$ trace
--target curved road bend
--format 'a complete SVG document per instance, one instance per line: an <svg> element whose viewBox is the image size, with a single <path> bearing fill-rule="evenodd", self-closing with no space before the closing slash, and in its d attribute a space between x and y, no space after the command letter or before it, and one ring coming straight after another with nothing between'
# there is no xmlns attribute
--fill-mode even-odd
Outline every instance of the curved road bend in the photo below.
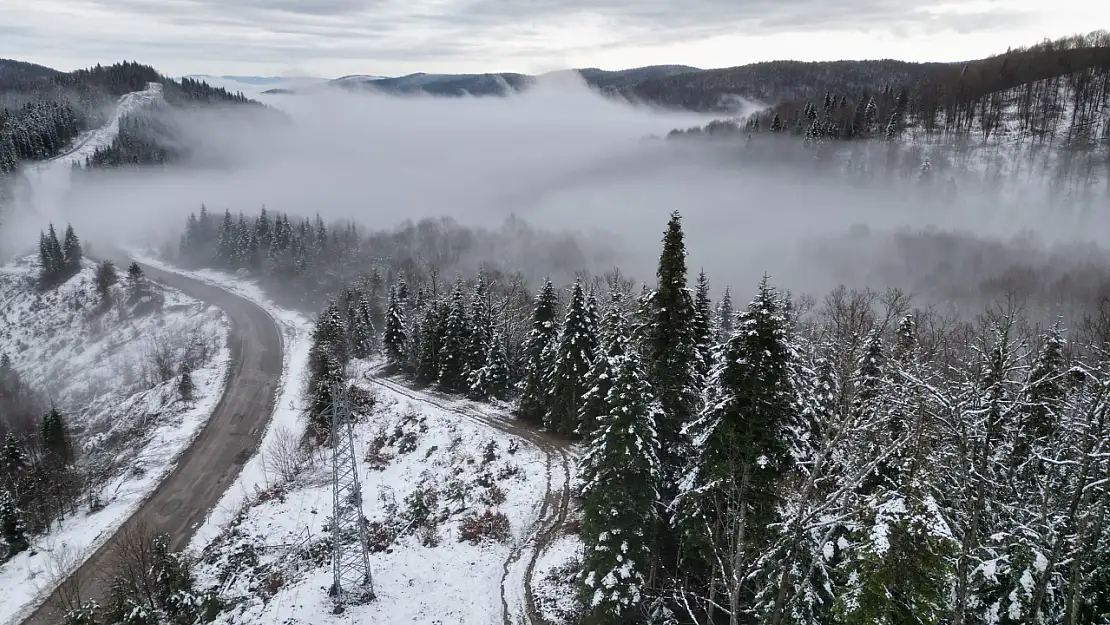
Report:
<svg viewBox="0 0 1110 625"><path fill-rule="evenodd" d="M148 277L222 309L231 321L229 340L231 356L223 395L200 434L179 458L175 468L123 526L144 521L158 531L168 533L173 549L183 549L256 450L273 411L283 366L283 348L281 334L274 321L264 310L250 301L218 288L177 274L142 266ZM82 600L95 599L104 604L112 551L120 536L122 527L77 570ZM62 616L52 607L53 595L24 621L24 625L53 625L61 622ZM123 271L130 262L115 256L116 265Z"/></svg>

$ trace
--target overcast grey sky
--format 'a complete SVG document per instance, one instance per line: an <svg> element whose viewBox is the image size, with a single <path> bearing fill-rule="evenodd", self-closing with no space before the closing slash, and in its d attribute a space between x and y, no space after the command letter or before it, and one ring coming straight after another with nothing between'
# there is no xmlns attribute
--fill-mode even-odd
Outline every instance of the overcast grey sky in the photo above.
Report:
<svg viewBox="0 0 1110 625"><path fill-rule="evenodd" d="M354 73L399 75L416 71L439 72L517 71L531 73L570 67L595 66L612 69L662 63L683 63L708 68L776 59L900 58L910 60L958 60L979 57L1049 37L1085 32L1110 24L1110 3L1093 0L740 0L0 0L0 56L36 62L65 70L126 59L150 63L171 76L192 73L334 77Z"/></svg>

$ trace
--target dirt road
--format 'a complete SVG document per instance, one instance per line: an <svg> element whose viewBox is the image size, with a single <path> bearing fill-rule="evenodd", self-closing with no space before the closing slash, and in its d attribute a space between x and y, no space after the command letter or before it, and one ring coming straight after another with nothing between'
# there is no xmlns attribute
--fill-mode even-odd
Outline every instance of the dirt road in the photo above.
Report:
<svg viewBox="0 0 1110 625"><path fill-rule="evenodd" d="M183 549L257 448L272 413L283 366L282 337L273 319L261 308L250 301L213 286L175 274L143 266L146 276L223 309L232 323L229 339L232 358L222 398L198 437L179 459L176 468L124 525L144 523L170 535L172 549ZM78 569L74 578L82 585L81 598L103 600L111 554L123 527ZM27 625L52 625L62 621L49 599L23 622ZM130 261L119 258L113 260L123 270Z"/></svg>
<svg viewBox="0 0 1110 625"><path fill-rule="evenodd" d="M532 588L533 574L538 557L557 535L570 513L571 483L571 458L569 441L532 429L517 421L507 419L502 415L433 391L416 391L388 378L370 377L369 381L402 395L495 429L533 445L546 456L546 484L543 502L536 519L525 534L524 539L515 544L504 564L501 586L502 615L503 625L541 625L545 622L537 610Z"/></svg>

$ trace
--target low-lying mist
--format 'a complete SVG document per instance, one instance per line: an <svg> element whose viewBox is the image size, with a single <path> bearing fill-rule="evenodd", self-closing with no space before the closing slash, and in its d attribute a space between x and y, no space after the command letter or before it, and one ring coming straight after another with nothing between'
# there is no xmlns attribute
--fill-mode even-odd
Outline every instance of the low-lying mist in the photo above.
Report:
<svg viewBox="0 0 1110 625"><path fill-rule="evenodd" d="M410 219L449 216L467 225L496 226L512 214L541 229L574 231L594 273L616 264L640 280L652 281L666 215L677 208L683 215L692 272L705 268L717 293L728 284L737 295L747 294L762 274L794 292L821 293L837 285L905 288L918 294L920 303L952 303L973 308L1018 285L1031 297L1093 299L1106 285L1110 264L1100 248L1110 231L1108 216L1050 208L1037 181L1016 182L1004 202L962 184L957 201L945 201L907 180L866 187L814 173L807 163L764 165L756 157L739 158L743 143L669 142L647 137L709 121L703 116L638 108L607 99L565 75L509 98L402 98L336 91L270 97L266 102L287 114L287 120L256 120L238 111L203 110L177 114L188 162L166 168L112 171L84 176L64 194L46 192L41 186L65 184L57 175L29 182L0 235L0 250L33 249L36 233L49 221L71 221L86 240L157 244L178 232L185 216L205 202L209 210L254 213L258 208L331 219L350 218L371 229L390 228Z"/></svg>

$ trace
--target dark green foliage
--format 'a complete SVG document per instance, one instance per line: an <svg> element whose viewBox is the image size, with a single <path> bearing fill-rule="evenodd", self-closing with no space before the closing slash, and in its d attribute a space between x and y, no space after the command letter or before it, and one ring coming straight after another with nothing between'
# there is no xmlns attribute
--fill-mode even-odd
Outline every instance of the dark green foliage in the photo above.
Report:
<svg viewBox="0 0 1110 625"><path fill-rule="evenodd" d="M677 517L685 532L691 563L701 562L694 570L707 570L721 553L741 553L737 566L751 567L770 544L779 496L780 479L792 468L791 445L792 427L799 424L797 393L792 375L796 356L783 301L764 278L756 297L739 316L737 331L725 345L710 379L714 400L689 428L695 444L694 463L686 474L692 477L681 490ZM744 507L744 544L735 544L728 529ZM756 589L747 588L749 599Z"/></svg>
<svg viewBox="0 0 1110 625"><path fill-rule="evenodd" d="M533 318L532 328L524 349L526 359L523 377L520 387L519 413L522 419L538 425L545 422L549 408L549 394L545 383L552 363L559 330L556 318L558 302L554 287L550 280L546 280L536 302Z"/></svg>
<svg viewBox="0 0 1110 625"><path fill-rule="evenodd" d="M733 306L730 290L727 286L717 308L717 317L714 342L718 344L728 341L732 337L734 318L735 312Z"/></svg>
<svg viewBox="0 0 1110 625"><path fill-rule="evenodd" d="M189 402L193 400L195 392L195 388L192 376L192 368L188 361L181 363L177 388L178 396L182 401Z"/></svg>
<svg viewBox="0 0 1110 625"><path fill-rule="evenodd" d="M471 328L463 289L464 283L459 279L456 283L450 299L449 307L443 326L442 343L438 361L439 369L438 380L443 389L450 392L463 392L468 389L467 380L471 359L468 353L471 342Z"/></svg>
<svg viewBox="0 0 1110 625"><path fill-rule="evenodd" d="M10 474L15 474L27 468L29 464L26 451L23 444L9 431L5 437L4 444L0 452L0 461L2 461L4 470Z"/></svg>
<svg viewBox="0 0 1110 625"><path fill-rule="evenodd" d="M18 507L11 493L5 490L0 495L0 536L6 544L8 556L17 554L27 549L29 545L22 512Z"/></svg>
<svg viewBox="0 0 1110 625"><path fill-rule="evenodd" d="M417 357L416 376L418 380L427 383L432 383L439 379L440 374L443 342L445 331L446 321L450 311L447 305L441 302L434 302L424 306L424 316L420 324L419 340L416 345L417 349Z"/></svg>
<svg viewBox="0 0 1110 625"><path fill-rule="evenodd" d="M61 283L71 275L68 270L64 251L51 222L46 233L40 233L39 253L40 269L40 285L44 287L51 287Z"/></svg>
<svg viewBox="0 0 1110 625"><path fill-rule="evenodd" d="M63 415L56 407L52 406L43 416L41 424L41 440L43 449L50 461L63 466L73 463L74 457L73 447Z"/></svg>
<svg viewBox="0 0 1110 625"><path fill-rule="evenodd" d="M637 351L631 350L625 354L606 359L606 376L613 380L600 414L592 416L597 425L592 430L581 466L583 513L581 534L585 550L580 576L580 597L586 610L585 623L608 624L635 622L634 617L639 613L648 576L652 568L653 533L657 527L658 489L661 480L655 424L659 411Z"/></svg>
<svg viewBox="0 0 1110 625"><path fill-rule="evenodd" d="M504 340L497 333L491 338L483 366L470 374L470 396L476 399L493 399L504 400L508 395L511 389L507 357L505 353Z"/></svg>
<svg viewBox="0 0 1110 625"><path fill-rule="evenodd" d="M151 294L150 285L140 265L136 262L132 262L128 268L127 283L127 288L130 301L136 301Z"/></svg>
<svg viewBox="0 0 1110 625"><path fill-rule="evenodd" d="M313 342L309 354L309 365L308 398L310 423L320 431L327 431L330 427L332 406L341 387L345 382L344 368L347 362L349 353L344 325L337 302L333 300L318 316L313 333Z"/></svg>
<svg viewBox="0 0 1110 625"><path fill-rule="evenodd" d="M698 352L698 374L703 378L707 375L712 363L712 355L713 339L711 326L713 312L709 292L709 280L703 269L699 274L696 285L694 303L694 311L693 330Z"/></svg>
<svg viewBox="0 0 1110 625"><path fill-rule="evenodd" d="M81 263L83 256L80 242L72 226L67 224L64 240L62 245L63 261L64 270L69 275L73 275L79 272L81 268Z"/></svg>
<svg viewBox="0 0 1110 625"><path fill-rule="evenodd" d="M94 278L94 285L96 290L100 297L102 302L107 302L109 299L111 287L118 283L118 276L113 262L106 260L98 264Z"/></svg>
<svg viewBox="0 0 1110 625"><path fill-rule="evenodd" d="M365 296L360 296L357 302L348 305L348 318L347 331L350 338L352 357L359 359L368 358L377 351L376 332L374 325L370 304Z"/></svg>
<svg viewBox="0 0 1110 625"><path fill-rule="evenodd" d="M87 600L66 613L62 625L101 625L102 623L100 616L102 611L98 603L93 600Z"/></svg>
<svg viewBox="0 0 1110 625"><path fill-rule="evenodd" d="M404 310L398 294L398 288L390 289L390 294L383 340L388 362L395 367L401 367L406 361L408 353L408 347L407 324Z"/></svg>
<svg viewBox="0 0 1110 625"><path fill-rule="evenodd" d="M624 356L628 352L630 342L629 331L622 306L622 296L619 291L613 290L605 318L598 350L592 366L585 379L583 386L586 390L583 392L576 433L588 441L597 426L599 415L606 415L608 396L614 382L609 373L612 359Z"/></svg>
<svg viewBox="0 0 1110 625"><path fill-rule="evenodd" d="M550 431L565 435L573 434L577 430L583 394L588 390L585 386L586 376L594 359L597 345L597 330L589 314L585 295L580 281L576 281L572 289L571 299L566 311L563 327L553 367L549 371L546 385L550 392L545 427Z"/></svg>

